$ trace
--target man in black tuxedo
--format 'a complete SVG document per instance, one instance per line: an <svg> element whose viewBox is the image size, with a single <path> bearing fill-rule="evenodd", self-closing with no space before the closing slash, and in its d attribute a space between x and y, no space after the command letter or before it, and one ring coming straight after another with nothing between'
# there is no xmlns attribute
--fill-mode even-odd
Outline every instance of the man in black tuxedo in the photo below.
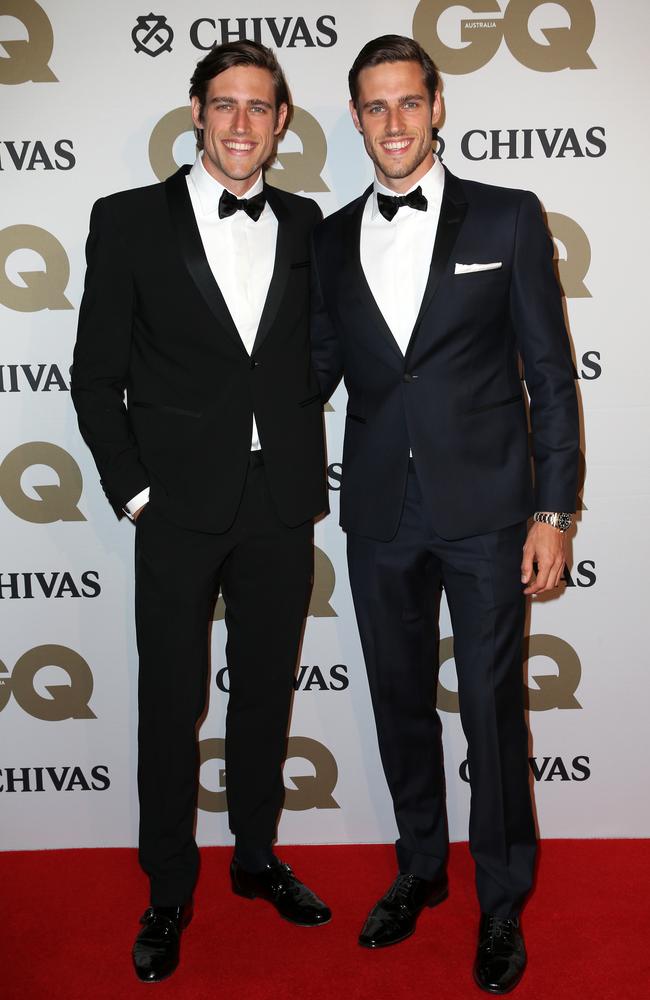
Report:
<svg viewBox="0 0 650 1000"><path fill-rule="evenodd" d="M526 958L518 915L533 878L535 832L529 792L527 733L523 707L522 652L525 595L551 590L560 580L564 563L564 534L575 508L578 455L578 417L572 363L548 236L534 195L457 179L433 156L430 137L442 114L438 74L428 54L410 38L384 35L363 47L350 72L351 114L375 168L375 182L362 196L326 220L315 232L312 358L325 400L343 375L348 395L340 509L347 540L351 585L369 679L381 755L397 818L399 877L369 914L359 943L380 948L410 935L423 905L435 906L447 896L446 860L448 848L439 717L436 712L437 606L441 587L445 589L453 626L461 717L467 740L472 801L469 833L482 915L474 975L481 988L498 994L514 987L523 973ZM531 483L527 420L517 356L523 357L530 407L536 480Z"/></svg>
<svg viewBox="0 0 650 1000"><path fill-rule="evenodd" d="M241 896L267 898L285 918L306 926L327 922L331 912L271 851L284 793L282 769L297 653L311 586L313 518L326 508L320 392L310 367L308 325L310 236L321 215L315 203L265 185L262 171L287 120L290 99L284 76L271 50L244 40L216 47L197 65L189 91L200 153L192 168L182 168L164 183L102 198L93 208L87 248L88 267L73 368L72 391L81 431L94 456L109 501L136 521L136 621L139 658L139 733L140 861L151 881L151 903L132 952L138 977L148 982L163 979L177 966L181 929L187 924L200 859L193 832L198 787L196 725L205 707L210 617L219 587L225 599L230 690L226 727L227 799L235 850L231 867L232 889Z"/></svg>

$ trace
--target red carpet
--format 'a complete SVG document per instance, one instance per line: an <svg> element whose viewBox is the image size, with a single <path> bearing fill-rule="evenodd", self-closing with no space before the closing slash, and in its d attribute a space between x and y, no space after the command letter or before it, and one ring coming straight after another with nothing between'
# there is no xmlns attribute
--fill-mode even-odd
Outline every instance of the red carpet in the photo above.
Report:
<svg viewBox="0 0 650 1000"><path fill-rule="evenodd" d="M471 975L477 917L472 866L466 844L452 846L450 865L451 898L439 907L422 913L416 934L403 944L374 953L357 947L356 936L370 904L387 888L394 876L392 847L284 847L277 852L334 908L334 920L323 928L303 929L282 921L268 903L237 898L229 890L227 870L230 851L222 848L202 849L203 864L192 923L184 935L181 965L172 979L152 987L137 983L130 964L130 951L139 915L146 905L146 884L132 849L0 853L1 914L0 939L0 996L5 1000L125 1000L154 996L162 1000L339 1000L478 1000L485 995L474 986ZM545 841L541 847L537 889L523 917L530 965L514 996L519 1000L646 1000L650 995L650 915L649 906L650 840L621 841Z"/></svg>

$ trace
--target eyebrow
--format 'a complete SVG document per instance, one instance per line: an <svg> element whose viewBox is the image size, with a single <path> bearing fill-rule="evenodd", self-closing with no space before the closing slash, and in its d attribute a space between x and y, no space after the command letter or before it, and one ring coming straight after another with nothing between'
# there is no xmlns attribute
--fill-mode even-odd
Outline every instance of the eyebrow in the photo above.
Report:
<svg viewBox="0 0 650 1000"><path fill-rule="evenodd" d="M397 99L397 103L399 104L415 100L424 100L424 94L410 94L408 95L402 96ZM381 104L386 104L387 102L385 98L377 98L365 102L362 107L367 108Z"/></svg>
<svg viewBox="0 0 650 1000"><path fill-rule="evenodd" d="M216 104L220 103L229 104L238 104L239 102L237 98L228 96L219 96L212 98L210 103ZM261 98L250 98L246 103L250 106L263 106L269 109L273 110L273 105Z"/></svg>

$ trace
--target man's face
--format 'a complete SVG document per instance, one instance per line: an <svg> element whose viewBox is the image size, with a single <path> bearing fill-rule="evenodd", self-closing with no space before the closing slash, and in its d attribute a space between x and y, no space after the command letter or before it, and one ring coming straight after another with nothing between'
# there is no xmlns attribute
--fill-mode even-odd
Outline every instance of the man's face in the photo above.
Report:
<svg viewBox="0 0 650 1000"><path fill-rule="evenodd" d="M203 163L208 172L224 186L240 197L253 185L261 168L271 155L276 137L282 130L287 116L287 104L281 104L276 113L273 77L267 69L249 66L234 66L214 77L208 84L205 103L202 114L198 98L192 98L192 115L195 127L203 129L204 156Z"/></svg>
<svg viewBox="0 0 650 1000"><path fill-rule="evenodd" d="M407 190L416 183L432 165L432 128L441 118L441 100L437 92L432 107L425 83L422 70L418 63L411 61L398 61L365 68L358 77L358 112L351 100L350 109L355 126L363 136L365 148L375 165L378 178L384 185L398 192Z"/></svg>

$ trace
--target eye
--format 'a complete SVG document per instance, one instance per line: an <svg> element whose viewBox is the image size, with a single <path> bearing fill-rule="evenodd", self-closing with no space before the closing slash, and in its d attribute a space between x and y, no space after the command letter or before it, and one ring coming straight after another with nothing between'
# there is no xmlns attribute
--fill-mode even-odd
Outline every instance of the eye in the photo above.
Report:
<svg viewBox="0 0 650 1000"><path fill-rule="evenodd" d="M252 113L259 114L266 114L268 110L265 106L261 105L257 106L258 105L253 105L250 109Z"/></svg>
<svg viewBox="0 0 650 1000"><path fill-rule="evenodd" d="M380 113L384 110L383 106L377 105L373 106L372 106L368 109L370 114L375 114Z"/></svg>

